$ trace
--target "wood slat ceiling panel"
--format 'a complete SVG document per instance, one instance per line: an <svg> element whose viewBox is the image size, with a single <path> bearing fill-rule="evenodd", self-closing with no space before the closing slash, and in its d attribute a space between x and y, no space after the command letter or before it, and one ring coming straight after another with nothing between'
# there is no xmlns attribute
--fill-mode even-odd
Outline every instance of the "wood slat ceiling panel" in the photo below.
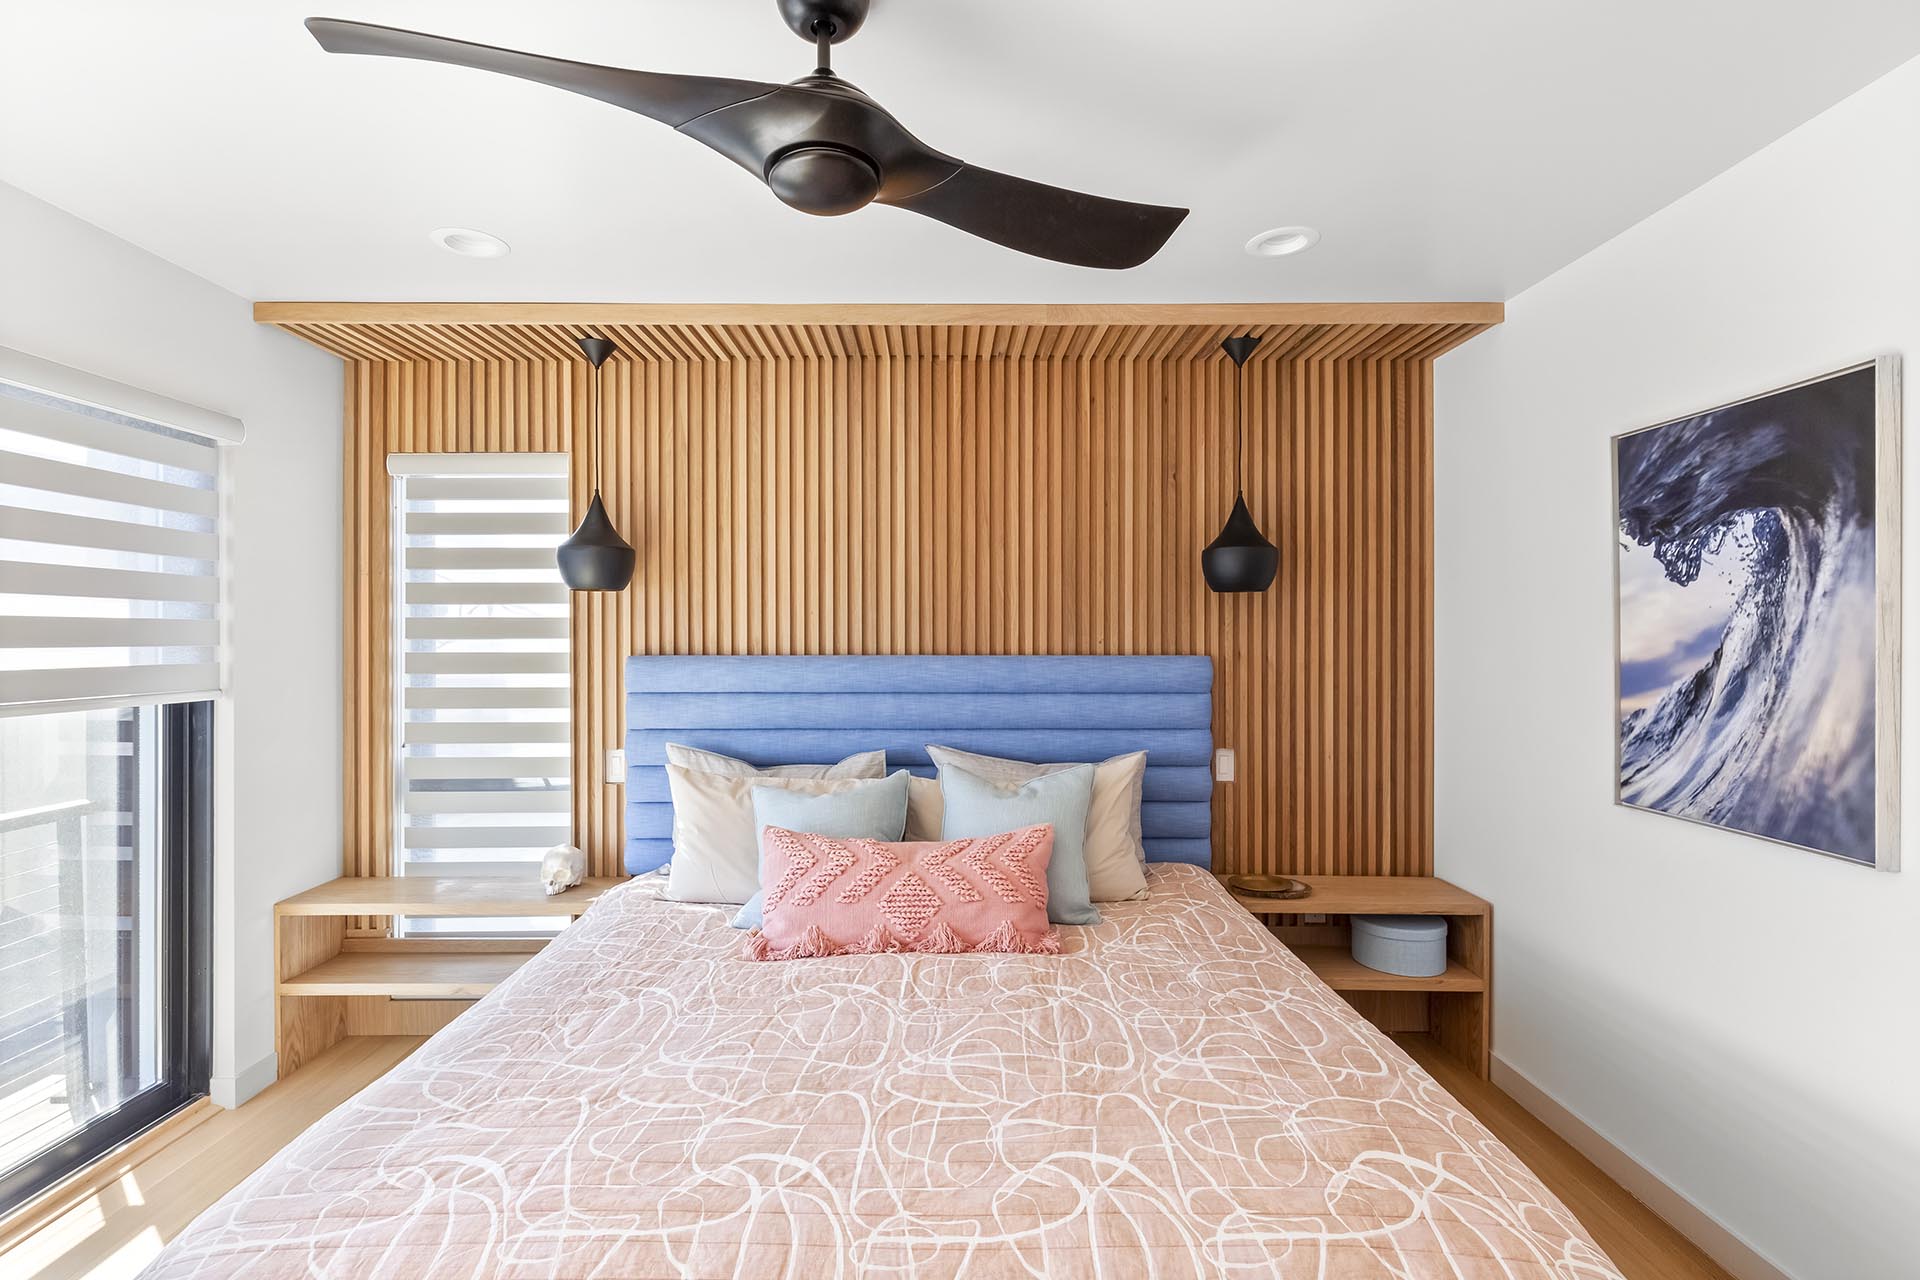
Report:
<svg viewBox="0 0 1920 1280"><path fill-rule="evenodd" d="M1493 322L1396 324L1084 324L1058 325L629 324L612 322L553 325L472 323L408 324L385 322L285 321L280 327L348 360L455 361L578 360L574 337L592 331L613 339L632 358L663 363L729 361L750 354L756 358L819 361L875 357L992 360L1154 359L1179 361L1214 358L1222 337L1249 332L1263 339L1252 360L1400 358L1412 350L1429 359L1482 331Z"/></svg>

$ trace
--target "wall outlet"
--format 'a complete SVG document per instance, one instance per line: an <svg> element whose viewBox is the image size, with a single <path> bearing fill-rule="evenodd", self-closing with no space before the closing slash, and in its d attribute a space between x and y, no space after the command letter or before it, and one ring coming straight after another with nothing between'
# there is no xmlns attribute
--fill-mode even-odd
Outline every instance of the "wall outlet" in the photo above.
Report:
<svg viewBox="0 0 1920 1280"><path fill-rule="evenodd" d="M1323 925L1328 922L1328 918L1325 914L1315 913L1307 913L1302 916L1303 923L1309 925Z"/></svg>
<svg viewBox="0 0 1920 1280"><path fill-rule="evenodd" d="M605 752L605 769L604 782L608 785L624 785L627 765L624 749L613 749Z"/></svg>
<svg viewBox="0 0 1920 1280"><path fill-rule="evenodd" d="M1216 781L1226 783L1234 782L1236 775L1236 763L1234 749L1222 748L1215 751L1215 766L1214 775Z"/></svg>

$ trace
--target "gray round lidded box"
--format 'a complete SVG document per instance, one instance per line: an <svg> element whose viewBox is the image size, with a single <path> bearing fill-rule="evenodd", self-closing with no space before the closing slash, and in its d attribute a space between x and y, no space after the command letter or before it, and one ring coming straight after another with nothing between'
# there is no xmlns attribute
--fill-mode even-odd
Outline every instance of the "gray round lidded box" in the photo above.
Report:
<svg viewBox="0 0 1920 1280"><path fill-rule="evenodd" d="M1355 915L1350 918L1353 959L1361 965L1381 972L1410 977L1435 977L1443 974L1447 966L1447 922L1444 917L1411 915Z"/></svg>

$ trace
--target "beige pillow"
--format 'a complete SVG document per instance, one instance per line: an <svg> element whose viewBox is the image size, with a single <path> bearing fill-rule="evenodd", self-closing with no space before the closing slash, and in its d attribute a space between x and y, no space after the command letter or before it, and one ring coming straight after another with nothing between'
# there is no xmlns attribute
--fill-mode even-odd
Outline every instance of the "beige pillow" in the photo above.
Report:
<svg viewBox="0 0 1920 1280"><path fill-rule="evenodd" d="M911 842L936 842L941 840L944 816L944 799L937 778L926 778L911 776L909 782L909 795L906 828L903 840Z"/></svg>
<svg viewBox="0 0 1920 1280"><path fill-rule="evenodd" d="M664 897L677 901L743 904L759 890L759 858L752 791L756 787L775 787L810 795L832 794L871 783L867 778L819 779L719 774L668 764L666 769L674 811L673 851Z"/></svg>
<svg viewBox="0 0 1920 1280"><path fill-rule="evenodd" d="M1141 751L1118 756L1096 764L1084 844L1091 900L1098 902L1131 899L1146 896L1144 847L1141 843L1139 817L1147 752ZM1074 764L1035 764L976 754L931 744L926 748L938 767L952 765L999 785L1017 786L1032 779L1078 767ZM915 827L918 794L910 790L908 824L910 833ZM934 800L940 800L936 786Z"/></svg>
<svg viewBox="0 0 1920 1280"><path fill-rule="evenodd" d="M722 754L670 742L665 744L667 763L688 769L730 776L873 779L885 776L885 751L879 750L857 753L830 765L792 764L758 768L744 761Z"/></svg>

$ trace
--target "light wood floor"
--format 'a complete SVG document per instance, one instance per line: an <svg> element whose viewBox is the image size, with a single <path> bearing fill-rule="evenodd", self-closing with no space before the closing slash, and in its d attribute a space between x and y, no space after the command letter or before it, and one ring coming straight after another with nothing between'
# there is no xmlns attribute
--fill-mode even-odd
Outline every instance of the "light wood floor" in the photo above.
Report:
<svg viewBox="0 0 1920 1280"><path fill-rule="evenodd" d="M52 1214L0 1256L0 1273L12 1280L120 1280L133 1275L198 1214L318 1118L401 1061L423 1041L407 1037L350 1037L234 1112L207 1108L183 1118L117 1163L110 1158L90 1190ZM1730 1280L1728 1274L1503 1092L1433 1052L1430 1042L1413 1036L1402 1040L1409 1052L1528 1164L1579 1218L1630 1280Z"/></svg>
<svg viewBox="0 0 1920 1280"><path fill-rule="evenodd" d="M1475 1076L1436 1049L1426 1036L1395 1037L1400 1045L1532 1169L1575 1215L1629 1280L1733 1280L1725 1270L1498 1087Z"/></svg>

